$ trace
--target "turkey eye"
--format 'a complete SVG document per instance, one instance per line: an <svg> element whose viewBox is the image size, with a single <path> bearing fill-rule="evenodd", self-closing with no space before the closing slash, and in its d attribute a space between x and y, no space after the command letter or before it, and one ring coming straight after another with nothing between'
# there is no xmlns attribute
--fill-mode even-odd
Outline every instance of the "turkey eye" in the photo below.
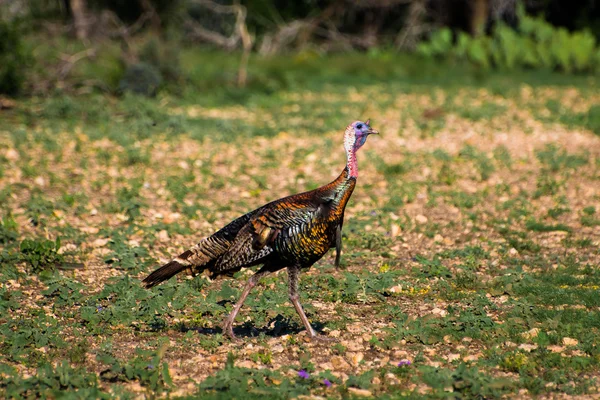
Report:
<svg viewBox="0 0 600 400"><path fill-rule="evenodd" d="M362 124L358 124L356 127L359 129L362 129L363 125Z"/></svg>

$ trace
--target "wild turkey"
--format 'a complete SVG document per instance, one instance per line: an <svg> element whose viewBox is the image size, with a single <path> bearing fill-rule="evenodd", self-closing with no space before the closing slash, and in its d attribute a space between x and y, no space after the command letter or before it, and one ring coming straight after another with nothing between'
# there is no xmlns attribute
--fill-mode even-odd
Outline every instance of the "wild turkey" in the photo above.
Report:
<svg viewBox="0 0 600 400"><path fill-rule="evenodd" d="M336 247L335 266L339 266L342 239L341 234L345 207L354 189L358 174L356 152L366 142L368 135L379 133L367 122L355 121L345 129L344 144L347 155L347 165L337 179L326 185L310 191L286 197L269 203L236 219L223 228L156 270L143 280L146 287L150 288L187 269L197 273L207 270L214 276L230 275L242 268L263 265L260 269L249 279L238 301L224 323L223 332L234 339L233 322L249 293L263 275L286 268L288 272L289 297L311 338L318 337L308 320L299 301L298 288L300 269L309 268L326 254L330 248Z"/></svg>

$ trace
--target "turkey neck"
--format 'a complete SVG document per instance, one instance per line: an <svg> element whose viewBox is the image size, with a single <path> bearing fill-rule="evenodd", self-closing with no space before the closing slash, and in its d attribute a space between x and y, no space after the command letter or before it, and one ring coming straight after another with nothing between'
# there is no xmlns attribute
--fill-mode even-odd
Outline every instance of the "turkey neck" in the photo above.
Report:
<svg viewBox="0 0 600 400"><path fill-rule="evenodd" d="M339 217L343 211L353 191L356 184L356 176L351 176L350 167L346 166L339 176L333 181L321 189L324 198L333 203L334 214Z"/></svg>
<svg viewBox="0 0 600 400"><path fill-rule="evenodd" d="M331 183L335 193L335 201L342 210L345 208L346 204L354 189L358 173L356 153L356 149L353 147L347 150L347 163L345 168L335 181Z"/></svg>
<svg viewBox="0 0 600 400"><path fill-rule="evenodd" d="M352 148L347 151L347 162L346 169L348 170L348 174L350 178L352 178L356 179L358 176L358 170L356 154L356 149Z"/></svg>

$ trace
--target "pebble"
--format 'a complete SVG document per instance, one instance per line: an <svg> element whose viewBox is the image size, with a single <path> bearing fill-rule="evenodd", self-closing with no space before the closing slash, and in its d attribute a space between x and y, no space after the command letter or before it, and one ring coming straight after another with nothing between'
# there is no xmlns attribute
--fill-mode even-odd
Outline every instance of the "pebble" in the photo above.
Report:
<svg viewBox="0 0 600 400"><path fill-rule="evenodd" d="M167 223L171 223L181 218L181 214L179 213L170 213L164 217L164 222Z"/></svg>
<svg viewBox="0 0 600 400"><path fill-rule="evenodd" d="M350 356L350 360L353 366L356 367L358 366L360 362L364 359L364 354L360 352L356 352L358 353L352 353Z"/></svg>
<svg viewBox="0 0 600 400"><path fill-rule="evenodd" d="M419 224L424 224L428 222L428 218L425 216L421 214L420 214L415 217L416 222L421 223Z"/></svg>
<svg viewBox="0 0 600 400"><path fill-rule="evenodd" d="M97 227L89 226L85 226L80 228L81 231L90 234L95 234L99 232L99 230Z"/></svg>
<svg viewBox="0 0 600 400"><path fill-rule="evenodd" d="M372 392L364 389L362 389L350 387L349 389L348 387L348 392L353 395L359 397L372 397Z"/></svg>
<svg viewBox="0 0 600 400"><path fill-rule="evenodd" d="M392 237L396 237L400 235L402 231L401 227L397 224L392 224L391 227L391 235Z"/></svg>
<svg viewBox="0 0 600 400"><path fill-rule="evenodd" d="M334 356L331 358L331 362L335 370L347 371L351 369L351 367L348 363L343 357L339 356Z"/></svg>
<svg viewBox="0 0 600 400"><path fill-rule="evenodd" d="M76 250L77 248L77 246L75 244L69 243L60 247L58 251L59 254L63 254L66 252L71 252Z"/></svg>
<svg viewBox="0 0 600 400"><path fill-rule="evenodd" d="M578 340L573 338L565 337L562 340L563 345L568 346L574 346L578 345Z"/></svg>
<svg viewBox="0 0 600 400"><path fill-rule="evenodd" d="M538 345L536 344L528 344L524 343L520 345L519 344L518 348L527 352L530 352L538 348Z"/></svg>
<svg viewBox="0 0 600 400"><path fill-rule="evenodd" d="M275 344L271 349L272 352L276 354L281 353L284 351L284 347L280 344Z"/></svg>
<svg viewBox="0 0 600 400"><path fill-rule="evenodd" d="M399 382L398 378L393 374L394 373L389 372L385 374L386 381L387 381L389 385L397 385Z"/></svg>
<svg viewBox="0 0 600 400"><path fill-rule="evenodd" d="M565 349L565 347L557 345L551 345L547 347L548 350L554 353L562 353Z"/></svg>
<svg viewBox="0 0 600 400"><path fill-rule="evenodd" d="M244 361L236 362L236 367L246 368L251 369L255 367L255 363L249 360L242 360Z"/></svg>
<svg viewBox="0 0 600 400"><path fill-rule="evenodd" d="M16 161L20 159L20 155L19 154L16 150L11 148L12 149L8 149L5 154L5 158L10 161Z"/></svg>
<svg viewBox="0 0 600 400"><path fill-rule="evenodd" d="M522 333L522 336L527 339L530 339L535 338L539 335L540 329L538 328L532 328L532 329L526 332Z"/></svg>
<svg viewBox="0 0 600 400"><path fill-rule="evenodd" d="M92 243L92 247L96 248L103 247L109 242L109 239L105 238L101 238L94 240Z"/></svg>
<svg viewBox="0 0 600 400"><path fill-rule="evenodd" d="M401 293L403 289L402 286L403 285L398 285L391 287L390 290L391 293Z"/></svg>
<svg viewBox="0 0 600 400"><path fill-rule="evenodd" d="M449 238L444 238L443 243L444 244L449 246L450 245L454 245L454 240L453 240Z"/></svg>
<svg viewBox="0 0 600 400"><path fill-rule="evenodd" d="M159 241L162 242L168 242L170 238L169 239L169 235L167 231L163 229L164 230L159 231L158 236Z"/></svg>
<svg viewBox="0 0 600 400"><path fill-rule="evenodd" d="M111 249L107 248L98 248L93 250L92 254L99 257L103 257L111 253L112 251Z"/></svg>
<svg viewBox="0 0 600 400"><path fill-rule="evenodd" d="M430 312L433 314L438 315L442 317L446 316L449 313L445 310L441 309L437 307L436 307Z"/></svg>

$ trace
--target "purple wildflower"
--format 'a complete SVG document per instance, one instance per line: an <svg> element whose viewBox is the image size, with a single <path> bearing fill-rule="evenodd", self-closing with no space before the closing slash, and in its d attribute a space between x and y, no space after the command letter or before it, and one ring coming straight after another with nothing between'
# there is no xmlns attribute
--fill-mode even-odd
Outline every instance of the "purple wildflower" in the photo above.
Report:
<svg viewBox="0 0 600 400"><path fill-rule="evenodd" d="M327 387L331 387L332 385L332 384L328 379L324 379L323 382L323 384Z"/></svg>
<svg viewBox="0 0 600 400"><path fill-rule="evenodd" d="M398 367L407 366L411 365L411 361L406 359L401 360L398 364Z"/></svg>
<svg viewBox="0 0 600 400"><path fill-rule="evenodd" d="M309 379L310 376L308 372L304 370L300 370L299 372L298 370L298 376L301 378L305 379Z"/></svg>

